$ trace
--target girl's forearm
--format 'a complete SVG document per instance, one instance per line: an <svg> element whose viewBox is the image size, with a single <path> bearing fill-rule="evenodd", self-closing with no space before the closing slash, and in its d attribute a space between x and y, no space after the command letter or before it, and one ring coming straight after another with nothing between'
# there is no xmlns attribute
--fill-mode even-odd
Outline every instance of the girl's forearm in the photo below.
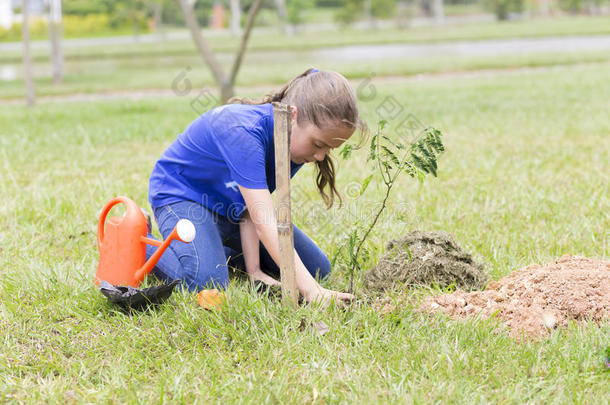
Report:
<svg viewBox="0 0 610 405"><path fill-rule="evenodd" d="M247 273L252 273L257 272L260 268L259 240L255 226L248 211L246 211L240 222L240 236L246 269Z"/></svg>
<svg viewBox="0 0 610 405"><path fill-rule="evenodd" d="M279 238L277 228L277 224L274 217L273 220L268 223L257 223L256 226L257 233L259 238L276 264L280 267ZM297 288L306 300L317 292L319 288L319 285L311 275L300 258L295 249L294 254Z"/></svg>
<svg viewBox="0 0 610 405"><path fill-rule="evenodd" d="M255 226L257 235L270 255L278 266L280 262L279 241L274 205L268 189L250 189L240 186L240 191L246 203L251 219ZM319 302L325 305L331 303L333 299L337 299L342 302L346 302L354 299L353 295L325 289L320 286L308 271L295 250L294 255L297 287L307 302Z"/></svg>
<svg viewBox="0 0 610 405"><path fill-rule="evenodd" d="M295 249L294 254L295 260L295 264L296 280L297 288L307 302L312 301L312 297L316 296L320 291L321 287L314 278L305 266L300 258L298 254Z"/></svg>

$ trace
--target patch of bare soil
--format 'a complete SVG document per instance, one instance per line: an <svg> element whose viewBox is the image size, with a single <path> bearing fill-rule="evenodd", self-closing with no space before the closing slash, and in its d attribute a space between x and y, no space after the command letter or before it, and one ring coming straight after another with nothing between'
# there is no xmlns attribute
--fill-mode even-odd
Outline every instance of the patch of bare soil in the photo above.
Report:
<svg viewBox="0 0 610 405"><path fill-rule="evenodd" d="M559 260L543 265L531 265L516 271L498 281L491 281L485 291L466 292L459 290L454 293L427 298L420 308L425 311L442 311L453 318L462 319L479 315L486 318L496 315L508 328L511 336L518 339L522 337L537 338L547 336L553 329L567 326L570 321L583 321L587 320L599 322L610 319L610 261L599 260L578 256L563 255Z"/></svg>

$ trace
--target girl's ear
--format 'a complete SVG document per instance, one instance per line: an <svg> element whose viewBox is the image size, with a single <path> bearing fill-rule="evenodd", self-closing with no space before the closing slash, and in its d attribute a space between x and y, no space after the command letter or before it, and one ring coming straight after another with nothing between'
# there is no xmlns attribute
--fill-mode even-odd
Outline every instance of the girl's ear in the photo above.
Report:
<svg viewBox="0 0 610 405"><path fill-rule="evenodd" d="M295 122L296 122L298 114L298 111L296 106L290 106L291 116L291 120Z"/></svg>

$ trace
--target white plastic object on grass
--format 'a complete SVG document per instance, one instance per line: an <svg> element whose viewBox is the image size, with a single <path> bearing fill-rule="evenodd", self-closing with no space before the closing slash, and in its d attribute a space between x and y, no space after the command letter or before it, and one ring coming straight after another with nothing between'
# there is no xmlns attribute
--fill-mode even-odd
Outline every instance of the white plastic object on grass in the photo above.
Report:
<svg viewBox="0 0 610 405"><path fill-rule="evenodd" d="M180 240L186 243L189 243L193 241L196 235L196 231L194 225L190 220L186 219L180 219L176 226L177 233Z"/></svg>

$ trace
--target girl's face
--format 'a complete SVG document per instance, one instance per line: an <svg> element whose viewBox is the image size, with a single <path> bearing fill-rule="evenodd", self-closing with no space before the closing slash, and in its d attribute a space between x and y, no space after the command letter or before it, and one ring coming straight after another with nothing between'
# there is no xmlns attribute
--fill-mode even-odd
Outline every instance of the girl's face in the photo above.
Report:
<svg viewBox="0 0 610 405"><path fill-rule="evenodd" d="M341 125L329 128L323 130L310 123L306 123L302 126L297 123L296 116L296 109L294 109L292 116L292 123L290 149L291 160L296 164L300 164L309 162L322 161L330 149L336 148L342 145L352 134L354 130Z"/></svg>

